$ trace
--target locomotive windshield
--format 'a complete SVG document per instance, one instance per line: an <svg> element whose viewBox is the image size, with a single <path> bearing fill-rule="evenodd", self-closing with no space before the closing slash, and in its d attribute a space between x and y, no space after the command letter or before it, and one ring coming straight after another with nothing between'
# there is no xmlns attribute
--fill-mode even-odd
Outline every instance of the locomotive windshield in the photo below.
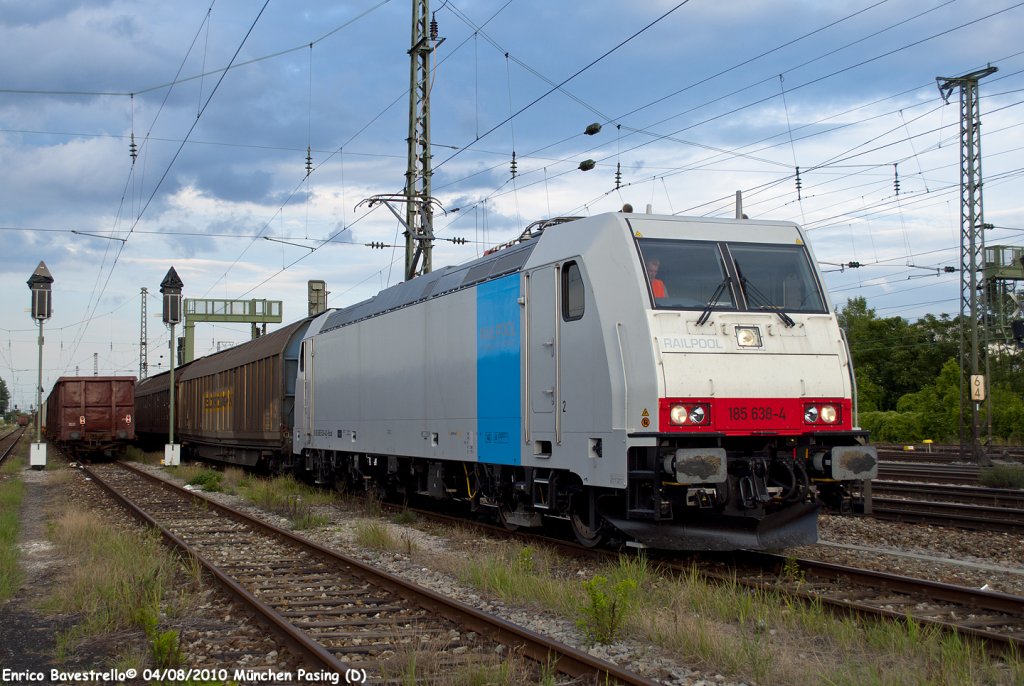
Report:
<svg viewBox="0 0 1024 686"><path fill-rule="evenodd" d="M648 284L655 307L659 309L681 309L720 310L739 309L821 313L827 310L812 269L807 251L803 246L749 243L652 239L639 239L638 243L648 279Z"/></svg>

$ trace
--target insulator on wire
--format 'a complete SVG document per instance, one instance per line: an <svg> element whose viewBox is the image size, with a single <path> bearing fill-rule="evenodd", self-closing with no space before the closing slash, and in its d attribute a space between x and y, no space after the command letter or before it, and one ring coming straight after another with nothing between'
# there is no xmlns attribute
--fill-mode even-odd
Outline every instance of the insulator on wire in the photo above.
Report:
<svg viewBox="0 0 1024 686"><path fill-rule="evenodd" d="M433 13L431 19L429 28L431 40L436 40L439 34L439 28L438 23L436 20L436 13Z"/></svg>
<svg viewBox="0 0 1024 686"><path fill-rule="evenodd" d="M517 176L517 163L516 154L514 150L512 154L511 167L511 175L513 179Z"/></svg>
<svg viewBox="0 0 1024 686"><path fill-rule="evenodd" d="M311 173L313 168L311 156L311 147L307 145L307 154L305 167L306 169L306 174L308 177Z"/></svg>
<svg viewBox="0 0 1024 686"><path fill-rule="evenodd" d="M371 248L378 249L383 249L390 246L382 242L378 242L374 241L367 244L366 245Z"/></svg>
<svg viewBox="0 0 1024 686"><path fill-rule="evenodd" d="M129 147L130 155L133 164L136 162L138 154L138 148L134 138L134 134L132 131L131 136L130 145Z"/></svg>
<svg viewBox="0 0 1024 686"><path fill-rule="evenodd" d="M466 244L467 240L466 238L462 237L455 237L450 239L449 239L453 244L462 245L462 244Z"/></svg>
<svg viewBox="0 0 1024 686"><path fill-rule="evenodd" d="M894 187L895 195L899 197L900 191L900 182L898 172L898 166L894 163Z"/></svg>
<svg viewBox="0 0 1024 686"><path fill-rule="evenodd" d="M849 261L846 266L849 268L858 268L862 266L858 261Z"/></svg>
<svg viewBox="0 0 1024 686"><path fill-rule="evenodd" d="M596 162L592 159L588 159L581 162L578 167L582 171L587 171L591 170L596 166Z"/></svg>
<svg viewBox="0 0 1024 686"><path fill-rule="evenodd" d="M622 175L621 174L621 163L617 163L617 167L615 175L615 186L616 190L619 190L621 186Z"/></svg>
<svg viewBox="0 0 1024 686"><path fill-rule="evenodd" d="M802 199L801 194L802 187L802 183L800 175L800 169L798 165L796 168L796 180L795 184L798 197L798 201Z"/></svg>

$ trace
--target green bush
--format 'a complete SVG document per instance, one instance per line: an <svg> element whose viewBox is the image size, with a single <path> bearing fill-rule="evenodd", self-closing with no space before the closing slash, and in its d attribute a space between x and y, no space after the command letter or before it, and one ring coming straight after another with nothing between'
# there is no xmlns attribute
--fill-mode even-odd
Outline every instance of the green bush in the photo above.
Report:
<svg viewBox="0 0 1024 686"><path fill-rule="evenodd" d="M206 491L215 492L223 491L221 484L223 479L222 473L214 470L204 469L186 482L190 485L198 486Z"/></svg>
<svg viewBox="0 0 1024 686"><path fill-rule="evenodd" d="M605 577L597 575L582 584L588 600L580 609L581 616L577 621L577 625L585 634L588 642L607 644L615 640L621 631L630 609L637 585L632 579L623 579L613 584Z"/></svg>
<svg viewBox="0 0 1024 686"><path fill-rule="evenodd" d="M1014 464L1000 464L987 469L981 470L979 477L979 483L986 487L997 488L1024 489L1024 465Z"/></svg>

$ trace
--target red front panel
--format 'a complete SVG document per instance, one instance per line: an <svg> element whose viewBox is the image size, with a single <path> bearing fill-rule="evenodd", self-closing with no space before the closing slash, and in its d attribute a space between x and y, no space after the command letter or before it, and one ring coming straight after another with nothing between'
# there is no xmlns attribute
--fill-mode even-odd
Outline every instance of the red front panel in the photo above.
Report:
<svg viewBox="0 0 1024 686"><path fill-rule="evenodd" d="M767 433L788 435L831 430L850 430L852 426L851 400L837 398L664 398L659 400L659 430L663 432L713 432L740 435ZM672 406L680 403L708 405L710 409L708 420L700 425L689 424L677 425L670 423L670 411ZM837 422L830 424L820 421L812 423L805 422L805 412L807 405L834 405L839 411Z"/></svg>

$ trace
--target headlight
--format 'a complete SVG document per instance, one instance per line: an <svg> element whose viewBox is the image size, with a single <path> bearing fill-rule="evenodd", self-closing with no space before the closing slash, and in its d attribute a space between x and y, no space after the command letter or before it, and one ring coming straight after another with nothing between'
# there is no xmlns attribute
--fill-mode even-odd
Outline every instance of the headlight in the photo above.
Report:
<svg viewBox="0 0 1024 686"><path fill-rule="evenodd" d="M810 404L805 406L804 421L809 424L835 424L840 421L841 417L840 407L830 404L812 405Z"/></svg>
<svg viewBox="0 0 1024 686"><path fill-rule="evenodd" d="M737 326L735 330L737 342L740 347L762 347L762 341L759 328L750 326Z"/></svg>
<svg viewBox="0 0 1024 686"><path fill-rule="evenodd" d="M669 414L669 421L674 425L708 425L710 417L710 407L706 404L702 403L696 404L675 404L670 407Z"/></svg>

